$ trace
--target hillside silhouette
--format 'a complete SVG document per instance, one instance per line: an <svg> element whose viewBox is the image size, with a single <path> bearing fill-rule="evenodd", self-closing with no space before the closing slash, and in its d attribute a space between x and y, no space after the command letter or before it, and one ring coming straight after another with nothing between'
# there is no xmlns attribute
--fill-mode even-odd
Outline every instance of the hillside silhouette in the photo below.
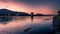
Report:
<svg viewBox="0 0 60 34"><path fill-rule="evenodd" d="M39 14L35 14L32 12L30 13L32 14L30 14L23 12L19 12L13 11L6 9L0 9L0 16L52 16L54 15L49 15Z"/></svg>
<svg viewBox="0 0 60 34"><path fill-rule="evenodd" d="M21 16L29 16L31 15L24 12L16 12L6 9L0 9L0 16L18 16L16 15Z"/></svg>

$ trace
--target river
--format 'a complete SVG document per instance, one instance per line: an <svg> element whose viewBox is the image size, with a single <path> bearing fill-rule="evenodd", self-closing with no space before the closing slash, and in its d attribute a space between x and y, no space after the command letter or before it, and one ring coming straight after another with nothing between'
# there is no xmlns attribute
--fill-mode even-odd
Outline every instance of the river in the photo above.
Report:
<svg viewBox="0 0 60 34"><path fill-rule="evenodd" d="M34 16L32 20L31 16L3 16L1 17L0 15L0 34L48 34L52 31L51 27L52 27L53 16Z"/></svg>

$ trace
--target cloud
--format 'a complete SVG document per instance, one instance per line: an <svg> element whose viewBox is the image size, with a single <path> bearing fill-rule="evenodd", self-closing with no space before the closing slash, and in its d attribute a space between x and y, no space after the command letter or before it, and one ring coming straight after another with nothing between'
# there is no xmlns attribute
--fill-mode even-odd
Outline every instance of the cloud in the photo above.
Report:
<svg viewBox="0 0 60 34"><path fill-rule="evenodd" d="M5 3L5 2L0 1L0 9L8 9L14 11L19 11L24 12L29 11L29 6L27 4L14 2L10 1Z"/></svg>
<svg viewBox="0 0 60 34"><path fill-rule="evenodd" d="M13 11L26 12L30 14L31 12L34 12L35 14L40 13L40 14L47 14L49 12L49 14L55 14L55 8L52 5L49 5L44 3L46 1L43 1L43 0L35 0L35 1L34 0L0 0L0 9L6 8L5 9L13 10ZM47 9L45 9L46 7L48 7ZM42 11L45 10L45 11ZM45 13L42 13L45 12ZM42 3L43 3L43 4ZM49 7L50 6L50 7ZM44 7L44 8L43 7ZM43 9L42 8L43 8ZM41 10L42 9L42 10ZM53 12L53 13L52 13Z"/></svg>
<svg viewBox="0 0 60 34"><path fill-rule="evenodd" d="M11 1L9 0L0 0L0 2L6 2L4 3Z"/></svg>

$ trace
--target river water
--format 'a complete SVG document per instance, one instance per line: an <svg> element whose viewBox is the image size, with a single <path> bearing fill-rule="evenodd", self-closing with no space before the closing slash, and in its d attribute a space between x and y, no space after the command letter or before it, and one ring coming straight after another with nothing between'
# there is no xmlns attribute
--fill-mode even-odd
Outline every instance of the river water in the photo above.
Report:
<svg viewBox="0 0 60 34"><path fill-rule="evenodd" d="M0 34L50 34L51 30L52 31L51 27L52 27L53 16L34 16L32 19L31 16L3 16L1 17L0 15Z"/></svg>

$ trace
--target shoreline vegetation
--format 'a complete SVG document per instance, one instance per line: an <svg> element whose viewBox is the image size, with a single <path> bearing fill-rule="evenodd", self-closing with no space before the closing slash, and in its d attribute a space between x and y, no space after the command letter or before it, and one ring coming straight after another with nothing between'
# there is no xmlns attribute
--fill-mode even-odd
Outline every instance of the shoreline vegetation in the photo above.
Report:
<svg viewBox="0 0 60 34"><path fill-rule="evenodd" d="M60 34L60 11L58 11L58 15L53 17L53 20L52 24L53 22L52 27L53 27L52 30L53 28L53 33L56 34Z"/></svg>

